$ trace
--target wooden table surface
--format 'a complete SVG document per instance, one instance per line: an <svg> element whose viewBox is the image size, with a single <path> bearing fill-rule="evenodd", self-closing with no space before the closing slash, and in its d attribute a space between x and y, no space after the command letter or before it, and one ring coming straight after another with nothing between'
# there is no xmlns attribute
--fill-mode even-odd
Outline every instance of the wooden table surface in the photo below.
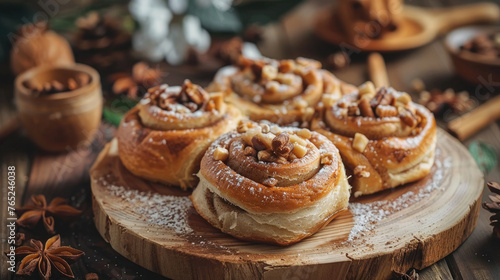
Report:
<svg viewBox="0 0 500 280"><path fill-rule="evenodd" d="M83 215L73 223L59 229L62 239L62 243L84 251L86 255L71 266L77 279L85 279L86 274L92 272L97 273L101 279L164 279L138 266L116 253L101 237L95 228L92 218L90 185L88 172L89 168L106 141L112 138L115 130L112 126L103 123L92 145L88 148L57 154L46 153L34 147L23 132L17 132L0 143L0 176L1 196L0 219L6 222L7 167L12 165L16 167L16 202L18 207L27 202L32 195L43 193L49 199L58 196L69 198L72 205L84 210ZM421 78L429 88L445 89L451 87L457 91L468 90L472 96L481 99L487 92L485 87L479 88L461 81L454 73L450 60L442 44L441 38L419 49L384 56L386 60L390 82L397 89L407 91L417 97L411 86L412 79ZM456 251L437 263L419 272L421 279L500 279L500 240L493 239L492 228L489 224L490 213L481 208L479 220L474 232ZM298 56L311 57L324 62L327 55L339 50L323 42L311 32L314 13L324 5L319 2L311 1L302 4L278 22L264 27L264 40L259 46L264 55L275 58L292 58ZM351 56L352 61L349 67L334 72L339 78L357 85L367 80L366 54L354 52ZM15 113L12 85L14 77L3 73L0 77L0 126L6 123ZM500 123L496 122L485 128L463 143L466 147L475 140L492 145L498 154L500 150ZM170 84L179 84L185 77L203 85L207 85L211 78L210 74L186 73L173 67L163 67L169 73L165 81ZM408 1L415 5L436 6L459 4L475 1L449 1ZM7 260L2 258L0 275L0 279L15 279L16 277L5 269ZM485 175L486 181L500 181L500 167L496 166L491 172ZM7 250L7 227L2 225L0 250ZM40 238L45 240L48 236L27 232L27 238ZM441 127L452 117L446 114L438 121ZM482 200L488 201L489 191L485 188ZM3 70L8 65L1 65ZM478 96L475 92L483 93Z"/></svg>

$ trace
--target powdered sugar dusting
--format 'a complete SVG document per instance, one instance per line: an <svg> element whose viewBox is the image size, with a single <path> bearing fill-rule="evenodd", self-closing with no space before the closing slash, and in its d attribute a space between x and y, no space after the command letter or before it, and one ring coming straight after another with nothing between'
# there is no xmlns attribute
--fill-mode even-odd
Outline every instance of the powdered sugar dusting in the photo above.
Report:
<svg viewBox="0 0 500 280"><path fill-rule="evenodd" d="M191 200L187 197L164 195L158 193L146 192L128 189L122 186L111 185L107 185L106 188L111 195L118 197L127 202L130 203L130 209L137 214L143 216L144 220L150 224L169 229L179 234L185 234L193 231L188 223L188 211L192 206Z"/></svg>
<svg viewBox="0 0 500 280"><path fill-rule="evenodd" d="M409 191L393 200L388 200L376 201L369 203L350 203L349 208L353 216L354 221L354 225L349 235L348 241L354 240L366 235L370 231L374 229L377 223L392 214L402 210L430 196L433 191L440 190L444 190L441 184L444 175L442 170L451 168L451 157L447 157L442 162L436 159L435 162L436 170L433 175L428 184L417 192Z"/></svg>

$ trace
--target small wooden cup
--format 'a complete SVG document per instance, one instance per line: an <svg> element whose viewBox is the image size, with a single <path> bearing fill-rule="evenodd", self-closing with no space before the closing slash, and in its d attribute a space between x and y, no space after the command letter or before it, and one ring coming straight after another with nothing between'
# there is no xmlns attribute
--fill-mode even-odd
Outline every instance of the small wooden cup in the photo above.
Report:
<svg viewBox="0 0 500 280"><path fill-rule="evenodd" d="M68 66L41 66L30 69L17 77L15 81L15 101L19 114L19 118L22 125L33 142L42 149L53 152L74 150L83 147L89 146L98 129L101 120L103 101L99 74L96 70L88 66L80 64L76 64ZM88 84L73 90L49 95L35 96L30 88L26 87L26 83L42 84L56 80L64 84L71 78L75 78L80 73L89 74L90 80Z"/></svg>
<svg viewBox="0 0 500 280"><path fill-rule="evenodd" d="M500 81L500 58L491 58L483 55L460 50L460 47L480 33L487 33L500 32L500 27L496 26L474 26L472 27L466 27L457 29L448 34L445 39L444 43L454 65L456 73L464 79L475 84L484 84L484 86L490 86L491 81Z"/></svg>

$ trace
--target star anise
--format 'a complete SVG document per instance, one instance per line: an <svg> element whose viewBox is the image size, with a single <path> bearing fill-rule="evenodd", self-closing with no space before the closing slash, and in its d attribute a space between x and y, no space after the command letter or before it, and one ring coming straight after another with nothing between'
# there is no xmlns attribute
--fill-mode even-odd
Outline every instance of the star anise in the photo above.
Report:
<svg viewBox="0 0 500 280"><path fill-rule="evenodd" d="M418 280L419 278L419 276L415 269L411 269L406 273L401 273L394 271L393 272L393 279L396 280Z"/></svg>
<svg viewBox="0 0 500 280"><path fill-rule="evenodd" d="M490 191L496 194L497 195L490 195L489 197L491 201L492 202L485 202L482 204L483 208L494 214L490 218L490 223L493 227L493 234L495 237L500 239L500 186L498 183L494 182L488 182L487 185Z"/></svg>
<svg viewBox="0 0 500 280"><path fill-rule="evenodd" d="M32 239L30 241L30 246L26 246L18 247L15 251L15 256L24 256L20 264L16 273L18 275L31 275L35 269L38 269L40 276L46 280L51 277L53 268L58 272L67 277L74 278L74 276L69 264L74 262L80 258L85 252L66 246L61 246L60 235L55 235L46 241L45 246L40 241Z"/></svg>
<svg viewBox="0 0 500 280"><path fill-rule="evenodd" d="M55 234L54 227L55 224L54 217L65 219L71 219L81 214L81 211L68 205L66 199L59 197L54 198L48 205L44 195L36 195L31 197L32 203L26 205L21 208L16 209L16 213L23 214L18 218L17 223L20 226L32 229L39 223L41 218L43 221L44 227L49 234Z"/></svg>

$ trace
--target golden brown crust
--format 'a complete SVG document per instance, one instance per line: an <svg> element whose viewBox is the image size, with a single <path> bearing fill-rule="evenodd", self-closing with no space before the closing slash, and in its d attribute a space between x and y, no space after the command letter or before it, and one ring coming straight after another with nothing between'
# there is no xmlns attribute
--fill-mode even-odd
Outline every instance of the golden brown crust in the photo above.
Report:
<svg viewBox="0 0 500 280"><path fill-rule="evenodd" d="M195 175L198 171L201 158L211 142L221 135L236 128L241 115L239 111L231 106L226 106L220 111L178 114L165 114L158 106L143 102L139 104L127 113L120 124L117 134L120 158L125 167L133 174L151 180L174 186L179 186L183 189L193 188L197 184L198 180ZM204 126L199 128L193 120L203 119ZM173 125L179 125L178 129L162 130L164 124L169 128ZM186 118L189 122L182 120L182 115L187 115ZM160 112L155 114L150 112Z"/></svg>
<svg viewBox="0 0 500 280"><path fill-rule="evenodd" d="M287 125L297 122L304 122L310 120L314 111L313 107L319 102L323 93L341 95L349 92L355 88L338 80L334 75L327 71L320 69L321 64L313 60L299 58L295 60L274 61L269 59L252 61L246 60L241 67L231 66L225 67L219 71L208 89L226 92L228 102L234 105L238 108L253 121L265 120L282 125ZM272 78L267 77L259 70L264 66L273 67L277 74L271 74Z"/></svg>
<svg viewBox="0 0 500 280"><path fill-rule="evenodd" d="M249 146L244 133L231 132L217 139L207 150L202 160L199 175L200 181L191 198L198 213L215 227L240 239L285 245L296 242L316 232L328 223L338 211L346 210L350 191L338 150L326 137L314 132L295 143L307 144L307 151L299 158L292 156L287 160L279 158L278 162L270 162L260 159L253 153L245 153ZM216 160L217 149L228 151L228 157L223 160ZM296 135L299 129L281 128L284 133ZM277 181L273 184L266 183L271 178Z"/></svg>
<svg viewBox="0 0 500 280"><path fill-rule="evenodd" d="M353 175L352 179L353 191L356 196L373 193L420 179L428 174L433 163L436 138L436 125L434 117L427 109L414 103L410 104L418 124L413 127L409 127L398 117L393 117L374 118L359 116L347 116L340 112L342 108L338 106L341 100L331 107L325 107L323 111L316 114L311 124L311 129L316 131L328 137L339 149L344 163ZM362 152L353 145L355 133L361 133L369 139ZM345 96L344 99L357 99L357 93L353 93L352 96Z"/></svg>

